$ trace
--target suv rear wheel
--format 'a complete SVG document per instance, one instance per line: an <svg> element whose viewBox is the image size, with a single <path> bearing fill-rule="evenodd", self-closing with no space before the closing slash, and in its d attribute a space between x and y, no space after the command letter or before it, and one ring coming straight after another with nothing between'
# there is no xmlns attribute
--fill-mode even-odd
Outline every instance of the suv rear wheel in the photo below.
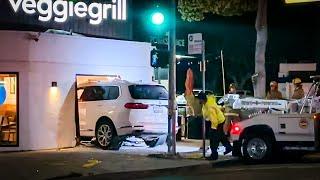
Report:
<svg viewBox="0 0 320 180"><path fill-rule="evenodd" d="M261 162L265 161L270 160L272 155L273 149L272 143L271 139L265 136L247 136L249 137L245 137L242 146L242 153L245 160L255 162Z"/></svg>
<svg viewBox="0 0 320 180"><path fill-rule="evenodd" d="M112 141L115 136L115 131L112 124L108 122L101 122L97 125L96 134L96 139L97 145L103 149L108 149L110 146Z"/></svg>

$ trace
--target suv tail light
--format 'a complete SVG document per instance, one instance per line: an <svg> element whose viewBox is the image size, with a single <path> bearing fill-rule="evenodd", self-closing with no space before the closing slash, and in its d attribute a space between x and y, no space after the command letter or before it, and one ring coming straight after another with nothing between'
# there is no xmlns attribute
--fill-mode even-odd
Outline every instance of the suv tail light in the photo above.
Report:
<svg viewBox="0 0 320 180"><path fill-rule="evenodd" d="M148 107L148 105L147 104L137 103L126 103L124 106L125 108L130 109L147 109Z"/></svg>
<svg viewBox="0 0 320 180"><path fill-rule="evenodd" d="M234 135L240 135L241 131L241 127L240 129L239 125L235 124L233 126L232 124L231 132L230 133Z"/></svg>

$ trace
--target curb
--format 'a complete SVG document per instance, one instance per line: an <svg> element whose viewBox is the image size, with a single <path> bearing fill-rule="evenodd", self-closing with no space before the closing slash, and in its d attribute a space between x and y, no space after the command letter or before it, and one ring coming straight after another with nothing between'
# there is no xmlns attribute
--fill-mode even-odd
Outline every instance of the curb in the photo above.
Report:
<svg viewBox="0 0 320 180"><path fill-rule="evenodd" d="M93 174L88 176L84 176L72 178L68 177L70 180L75 179L73 180L90 179L98 180L111 179L129 179L127 178L133 179L146 178L154 176L155 174L159 175L160 174L165 176L166 175L176 175L180 174L180 175L186 172L195 171L205 171L205 170L213 168L217 166L220 168L222 168L229 165L234 163L238 159L221 159L223 160L211 161L207 161L207 163L200 164L196 165L192 165L179 167L166 168L149 170L143 170L133 171L125 172L127 171L119 172L115 172L99 174L95 175Z"/></svg>
<svg viewBox="0 0 320 180"><path fill-rule="evenodd" d="M186 166L182 167L166 168L162 169L146 170L142 170L126 172L122 172L108 173L100 174L89 176L84 176L72 178L68 177L71 180L91 179L97 180L114 179L134 179L151 177L155 175L156 174L160 174L164 175L168 174L172 175L176 174L180 174L187 171L194 171L204 169L212 168L212 164L208 163L209 164L205 164Z"/></svg>
<svg viewBox="0 0 320 180"><path fill-rule="evenodd" d="M159 154L151 154L146 157L155 158L164 159L181 160L197 160L208 161L203 157L202 153L196 152L191 152L189 153L178 153L175 155L170 155L165 153ZM218 162L222 160L230 160L236 158L232 156L225 156L219 155L219 159L216 161Z"/></svg>

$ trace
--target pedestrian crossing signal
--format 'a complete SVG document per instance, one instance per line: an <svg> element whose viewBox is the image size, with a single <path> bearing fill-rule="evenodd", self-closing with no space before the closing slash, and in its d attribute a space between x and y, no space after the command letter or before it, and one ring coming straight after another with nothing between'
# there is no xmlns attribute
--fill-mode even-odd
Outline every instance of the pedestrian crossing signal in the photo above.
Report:
<svg viewBox="0 0 320 180"><path fill-rule="evenodd" d="M159 67L166 68L168 66L169 58L169 52L166 50L159 50L153 49L151 52L150 56L151 60L151 66L154 67L158 68Z"/></svg>

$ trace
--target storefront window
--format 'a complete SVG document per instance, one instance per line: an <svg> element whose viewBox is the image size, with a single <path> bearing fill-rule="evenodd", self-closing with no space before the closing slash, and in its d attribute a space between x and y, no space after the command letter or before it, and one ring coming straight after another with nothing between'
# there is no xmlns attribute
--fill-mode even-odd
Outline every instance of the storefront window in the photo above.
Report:
<svg viewBox="0 0 320 180"><path fill-rule="evenodd" d="M17 74L13 73L0 73L0 146L14 146L18 145L17 136L18 138L18 132L17 107L17 93L18 95L17 88Z"/></svg>

